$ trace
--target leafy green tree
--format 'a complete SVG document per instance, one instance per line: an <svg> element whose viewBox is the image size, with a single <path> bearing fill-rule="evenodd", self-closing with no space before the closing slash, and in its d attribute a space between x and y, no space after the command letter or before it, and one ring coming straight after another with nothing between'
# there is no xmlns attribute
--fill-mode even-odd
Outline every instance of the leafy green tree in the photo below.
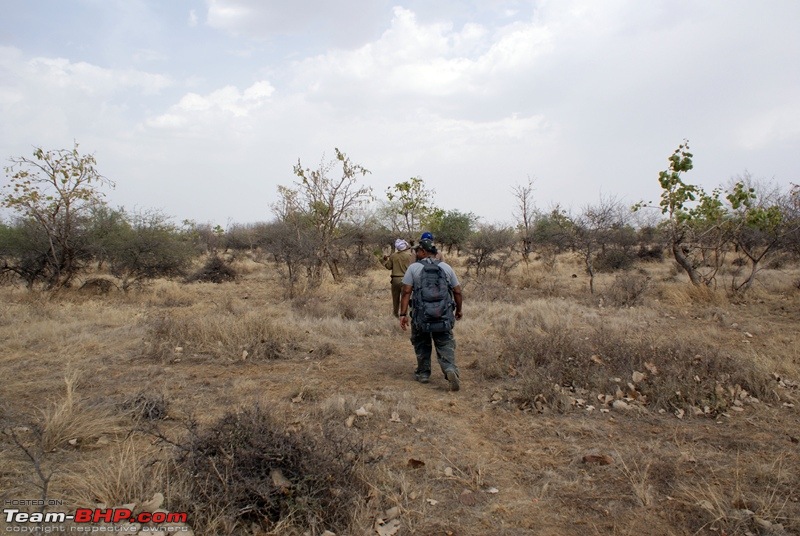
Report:
<svg viewBox="0 0 800 536"><path fill-rule="evenodd" d="M32 289L35 284L46 276L49 264L49 240L43 228L30 219L18 218L13 224L0 226L0 273L7 275L14 274L24 281L28 289Z"/></svg>
<svg viewBox="0 0 800 536"><path fill-rule="evenodd" d="M782 248L796 256L800 256L800 185L792 184L788 193L779 199L779 204L784 215L784 219L790 229L783 238Z"/></svg>
<svg viewBox="0 0 800 536"><path fill-rule="evenodd" d="M129 227L128 215L123 208L114 209L103 203L92 207L86 227L87 244L92 256L98 263L98 268L102 269L108 260L109 252L108 248L117 238L119 234Z"/></svg>
<svg viewBox="0 0 800 536"><path fill-rule="evenodd" d="M466 246L468 241L474 232L475 227L478 221L478 217L472 213L466 213L455 210L450 210L442 213L440 217L429 225L429 228L435 237L438 244L447 248L447 254L451 253L453 248L459 251Z"/></svg>
<svg viewBox="0 0 800 536"><path fill-rule="evenodd" d="M229 226L225 233L224 239L225 247L237 251L247 251L254 253L260 238L264 234L267 223L258 222L257 223L239 224L234 223Z"/></svg>
<svg viewBox="0 0 800 536"><path fill-rule="evenodd" d="M669 158L669 168L659 173L659 183L662 189L660 205L663 214L667 215L670 246L677 263L682 267L689 277L692 284L697 285L701 284L702 278L695 265L689 257L689 248L683 246L688 242L687 237L690 227L691 214L687 209L687 203L694 201L702 191L699 187L685 183L680 175L689 171L693 168L693 154L689 152L688 140L677 148Z"/></svg>
<svg viewBox="0 0 800 536"><path fill-rule="evenodd" d="M412 177L407 181L399 182L387 189L386 195L389 202L389 211L391 215L398 217L397 221L393 220L396 230L410 236L418 234L422 223L431 216L435 209L433 202L434 190L426 188L424 181L419 177Z"/></svg>
<svg viewBox="0 0 800 536"><path fill-rule="evenodd" d="M57 289L69 285L88 257L82 230L92 207L103 203L103 193L101 187L114 185L97 171L95 157L90 154L80 154L76 142L71 150L45 150L39 147L34 149L33 158L21 157L11 159L11 165L5 168L9 183L4 186L0 205L14 211L22 218L39 229L46 238L47 246L45 257L41 259L42 269L36 273L36 279L42 279L48 289Z"/></svg>
<svg viewBox="0 0 800 536"><path fill-rule="evenodd" d="M667 216L666 226L667 236L672 253L677 263L687 274L693 286L713 284L717 273L722 264L729 239L726 208L721 197L721 189L716 189L709 195L701 187L684 182L683 175L693 168L693 155L689 150L688 141L683 141L670 157L668 169L659 173L659 181L662 191L659 205L662 213ZM634 204L633 211L650 205L644 203Z"/></svg>
<svg viewBox="0 0 800 536"><path fill-rule="evenodd" d="M532 232L532 239L546 266L552 269L556 263L557 254L573 248L573 231L574 223L570 215L560 205L556 205L548 212L537 212L534 217Z"/></svg>
<svg viewBox="0 0 800 536"><path fill-rule="evenodd" d="M727 193L726 198L731 207L731 235L737 251L746 259L750 267L748 275L740 282L736 282L734 278L731 283L732 291L743 292L750 288L761 268L762 262L785 243L785 239L793 235L800 226L800 221L791 221L783 207L778 192L768 192L766 187L755 183L748 174L731 186Z"/></svg>
<svg viewBox="0 0 800 536"><path fill-rule="evenodd" d="M195 249L175 225L170 222L168 217L157 211L152 211L129 215L121 210L121 217L112 228L107 227L94 244L103 251L108 263L110 272L121 281L121 288L126 291L149 280L183 276L195 255Z"/></svg>

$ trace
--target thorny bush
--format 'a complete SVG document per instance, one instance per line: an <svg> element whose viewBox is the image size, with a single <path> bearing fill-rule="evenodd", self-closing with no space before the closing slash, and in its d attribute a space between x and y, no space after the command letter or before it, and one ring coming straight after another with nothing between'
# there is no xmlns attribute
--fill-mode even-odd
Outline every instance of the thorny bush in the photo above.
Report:
<svg viewBox="0 0 800 536"><path fill-rule="evenodd" d="M340 534L346 533L358 503L364 500L367 494L367 484L358 476L358 463L365 451L364 447L339 431L325 426L314 435L291 431L275 417L272 411L260 406L229 413L205 430L194 430L177 463L178 468L188 479L185 508L191 509L193 519L202 520L206 527L202 532L240 534L256 525L265 531L279 531L283 534L308 531L316 536L328 529Z"/></svg>

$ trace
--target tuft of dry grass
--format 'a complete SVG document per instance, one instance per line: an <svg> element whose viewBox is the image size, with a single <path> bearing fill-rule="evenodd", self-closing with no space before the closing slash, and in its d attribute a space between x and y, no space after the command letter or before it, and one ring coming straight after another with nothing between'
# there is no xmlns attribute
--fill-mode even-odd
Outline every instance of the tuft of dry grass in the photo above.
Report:
<svg viewBox="0 0 800 536"><path fill-rule="evenodd" d="M697 286L689 284L676 285L672 284L666 285L662 284L659 288L659 294L664 301L669 304L678 307L694 307L698 305L709 306L726 306L730 303L724 290L719 290L708 286L702 285Z"/></svg>
<svg viewBox="0 0 800 536"><path fill-rule="evenodd" d="M783 454L768 464L744 464L737 458L733 474L720 474L717 470L709 477L700 477L699 481L678 486L677 495L688 507L698 510L705 523L702 528L734 534L744 533L767 534L788 534L784 529L797 526L798 521L796 504L792 504L790 487L799 485L797 474L791 474L798 468L796 460L787 464L790 455Z"/></svg>
<svg viewBox="0 0 800 536"><path fill-rule="evenodd" d="M59 476L57 481L62 495L73 504L90 508L98 503L111 507L141 502L151 498L156 492L170 496L169 467L169 460L160 449L152 447L145 439L134 435L126 438L122 441L111 444L105 455L97 456L82 461Z"/></svg>
<svg viewBox="0 0 800 536"><path fill-rule="evenodd" d="M92 446L100 439L116 436L124 431L119 417L111 408L101 405L90 405L84 400L78 398L76 392L76 386L81 373L74 370L66 374L64 379L66 386L64 397L42 410L43 421L41 435L42 449L46 452L68 445L79 448L84 448Z"/></svg>
<svg viewBox="0 0 800 536"><path fill-rule="evenodd" d="M177 314L161 315L149 321L149 333L150 355L165 360L174 359L181 355L204 354L238 361L279 359L291 356L301 346L302 334L288 322L279 322L272 313L261 311L249 311L239 315L222 313L198 314Z"/></svg>

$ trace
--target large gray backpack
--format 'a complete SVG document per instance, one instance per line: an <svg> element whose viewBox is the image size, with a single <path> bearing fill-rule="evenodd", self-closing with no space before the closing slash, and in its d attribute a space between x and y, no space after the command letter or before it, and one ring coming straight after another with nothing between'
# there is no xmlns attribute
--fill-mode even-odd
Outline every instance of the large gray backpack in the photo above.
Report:
<svg viewBox="0 0 800 536"><path fill-rule="evenodd" d="M444 271L439 265L440 261L434 259L432 263L419 261L423 267L420 276L420 286L414 288L412 296L412 321L416 330L423 332L445 332L453 329L455 322L455 303Z"/></svg>

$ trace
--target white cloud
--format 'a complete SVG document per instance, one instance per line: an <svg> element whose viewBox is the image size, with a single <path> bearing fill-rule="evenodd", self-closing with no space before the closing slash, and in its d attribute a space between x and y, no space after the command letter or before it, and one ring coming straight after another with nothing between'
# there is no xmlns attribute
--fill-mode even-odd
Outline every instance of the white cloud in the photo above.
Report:
<svg viewBox="0 0 800 536"><path fill-rule="evenodd" d="M155 128L181 128L191 123L203 122L226 121L228 117L241 118L246 117L269 101L275 90L273 86L267 81L260 81L241 91L234 86L227 86L214 91L205 96L194 93L186 93L167 113L148 119L146 125ZM222 124L212 128L223 128Z"/></svg>
<svg viewBox="0 0 800 536"><path fill-rule="evenodd" d="M697 155L690 181L710 181L712 187L748 167L752 172L796 181L798 160L786 149L800 142L800 112L795 102L800 82L796 69L800 38L786 30L796 8L790 6L753 18L750 6L740 2L678 3L617 0L601 4L588 0L539 2L534 13L523 2L496 2L492 18L469 18L489 4L465 1L465 10L452 11L457 2L407 4L381 13L387 21L367 13L356 44L325 37L337 20L320 2L281 3L250 0L209 0L208 25L223 30L225 50L251 50L247 56L225 55L225 64L214 63L203 43L191 43L187 64L175 49L160 68L181 64L181 75L136 69L112 69L93 62L42 55L31 59L15 47L0 48L0 141L6 154L19 154L19 143L63 147L75 139L98 154L117 184L120 203L159 207L181 218L251 221L270 217L266 210L278 184L290 184L296 159L312 167L336 146L374 173L367 179L379 195L388 184L420 175L437 191L436 201L446 208L473 211L489 220L508 218L511 185L537 177L537 202L544 206L554 201L576 206L595 201L599 193L627 195L632 201L657 196L657 174L676 145L688 136ZM264 37L295 32L299 46L282 49L292 38L270 44L228 34ZM187 32L186 39L208 37L208 26ZM517 18L505 18L504 10L517 10ZM359 1L344 4L345 16Z"/></svg>
<svg viewBox="0 0 800 536"><path fill-rule="evenodd" d="M417 99L417 105L438 105L442 96L450 99L451 106L458 102L457 98L470 95L484 95L490 91L501 98L497 92L509 78L516 78L518 73L536 69L536 60L552 52L551 36L548 31L532 23L516 24L491 39L488 28L472 23L458 29L443 23L420 24L412 11L395 7L391 26L375 41L351 51L336 50L296 63L294 70L298 89L307 88L315 95L341 96L346 100L358 101L365 105L372 103L382 107L403 96ZM491 105L501 116L506 114L500 101ZM465 106L473 104L467 99Z"/></svg>
<svg viewBox="0 0 800 536"><path fill-rule="evenodd" d="M139 90L144 94L153 94L171 86L173 82L167 76L128 69L120 70L115 70L103 68L84 62L73 62L63 58L50 58L38 57L27 62L25 69L27 76L47 85L66 90L76 90L92 96L103 95L109 95L119 91L131 89Z"/></svg>
<svg viewBox="0 0 800 536"><path fill-rule="evenodd" d="M173 80L164 75L129 69L118 70L105 68L85 62L74 62L64 58L43 57L25 58L21 51L10 47L5 47L0 50L0 72L5 73L0 79L0 122L6 125L14 125L13 133L8 127L0 131L0 145L15 154L34 145L69 146L74 139L81 141L101 139L116 135L118 129L125 129L128 114L132 112L130 102L154 97L173 85Z"/></svg>
<svg viewBox="0 0 800 536"><path fill-rule="evenodd" d="M222 0L209 0L208 11L208 24L213 27L224 29L234 32L246 29L253 18L253 11L249 6L244 3L239 3Z"/></svg>

